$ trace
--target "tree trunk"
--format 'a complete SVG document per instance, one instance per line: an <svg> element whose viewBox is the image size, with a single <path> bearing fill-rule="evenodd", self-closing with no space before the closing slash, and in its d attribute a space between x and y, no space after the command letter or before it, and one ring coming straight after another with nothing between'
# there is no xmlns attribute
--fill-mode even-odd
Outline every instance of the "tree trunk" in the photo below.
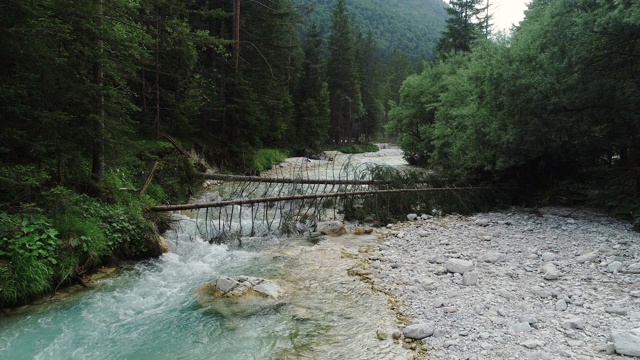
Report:
<svg viewBox="0 0 640 360"><path fill-rule="evenodd" d="M235 0L234 19L234 44L233 51L235 58L235 69L237 73L239 66L240 37L240 14L241 0Z"/></svg>
<svg viewBox="0 0 640 360"><path fill-rule="evenodd" d="M97 17L94 44L96 52L96 58L93 65L94 69L93 80L97 88L96 105L97 113L93 120L93 147L92 170L92 177L95 182L100 182L104 179L105 167L105 108L104 85L104 71L102 61L102 57L104 45L102 37L102 19L104 10L103 3L104 0L93 0L96 7Z"/></svg>

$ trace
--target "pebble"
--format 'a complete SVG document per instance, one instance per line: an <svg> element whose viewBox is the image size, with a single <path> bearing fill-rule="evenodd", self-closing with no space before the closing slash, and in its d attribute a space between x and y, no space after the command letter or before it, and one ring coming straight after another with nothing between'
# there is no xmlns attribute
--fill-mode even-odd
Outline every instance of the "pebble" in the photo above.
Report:
<svg viewBox="0 0 640 360"><path fill-rule="evenodd" d="M397 298L398 311L415 324L432 323L435 331L418 343L402 343L421 347L426 346L433 359L591 359L610 358L612 347L621 355L613 338L614 331L629 332L640 324L640 278L634 274L640 272L640 233L633 232L630 224L617 221L591 211L551 208L541 208L541 216L522 213L486 213L469 218L462 216L443 216L394 224L379 236L385 236L376 250L362 255L365 261L372 262L371 271L375 286ZM565 214L572 212L573 222L568 222Z"/></svg>

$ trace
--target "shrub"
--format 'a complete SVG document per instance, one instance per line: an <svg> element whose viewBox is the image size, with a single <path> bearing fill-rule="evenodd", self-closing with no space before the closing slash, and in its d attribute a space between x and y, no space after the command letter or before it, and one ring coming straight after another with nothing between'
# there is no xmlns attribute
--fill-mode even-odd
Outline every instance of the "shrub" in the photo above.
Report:
<svg viewBox="0 0 640 360"><path fill-rule="evenodd" d="M253 157L252 168L251 170L258 173L272 168L274 164L280 163L284 161L289 155L285 152L280 150L272 149L260 149L255 152Z"/></svg>

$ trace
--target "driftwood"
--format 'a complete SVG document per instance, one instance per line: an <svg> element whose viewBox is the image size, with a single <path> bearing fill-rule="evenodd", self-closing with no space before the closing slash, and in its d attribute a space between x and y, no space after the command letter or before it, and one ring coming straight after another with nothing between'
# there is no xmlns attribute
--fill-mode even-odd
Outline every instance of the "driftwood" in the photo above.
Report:
<svg viewBox="0 0 640 360"><path fill-rule="evenodd" d="M206 179L213 180L244 182L265 183L290 184L308 184L331 185L387 185L397 183L397 181L379 180L340 180L318 179L302 179L280 178L266 178L255 176L244 176L215 174L205 174L201 173L196 176ZM429 183L435 180L443 180L437 177L433 177L417 181L411 181L411 183L416 184Z"/></svg>
<svg viewBox="0 0 640 360"><path fill-rule="evenodd" d="M492 189L488 187L456 187L454 188L436 188L414 189L401 189L379 190L361 191L315 194L298 195L245 199L229 200L210 203L187 204L171 205L163 205L152 207L151 210L157 212L188 210L222 207L234 205L244 205L273 202L312 199L345 197L365 195L375 195L401 193L410 193L429 192L448 191L481 190Z"/></svg>

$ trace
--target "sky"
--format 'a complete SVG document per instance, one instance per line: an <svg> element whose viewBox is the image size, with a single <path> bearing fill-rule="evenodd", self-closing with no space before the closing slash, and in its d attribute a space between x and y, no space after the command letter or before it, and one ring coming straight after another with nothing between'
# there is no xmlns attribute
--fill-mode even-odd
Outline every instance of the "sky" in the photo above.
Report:
<svg viewBox="0 0 640 360"><path fill-rule="evenodd" d="M494 0L495 5L492 5L494 17L495 30L509 30L512 24L518 24L524 17L524 13L530 0Z"/></svg>

